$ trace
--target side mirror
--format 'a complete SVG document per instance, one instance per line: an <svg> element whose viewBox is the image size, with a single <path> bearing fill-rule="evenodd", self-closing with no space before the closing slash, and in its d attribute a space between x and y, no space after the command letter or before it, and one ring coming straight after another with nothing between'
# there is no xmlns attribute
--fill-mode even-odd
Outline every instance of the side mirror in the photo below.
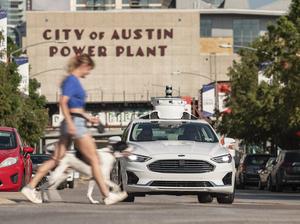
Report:
<svg viewBox="0 0 300 224"><path fill-rule="evenodd" d="M30 147L27 147L27 146L23 148L23 150L25 153L29 153L29 154L34 152L35 151L34 148Z"/></svg>
<svg viewBox="0 0 300 224"><path fill-rule="evenodd" d="M109 137L108 140L109 143L112 144L119 142L122 140L120 136L111 136L113 137Z"/></svg>
<svg viewBox="0 0 300 224"><path fill-rule="evenodd" d="M224 145L225 147L229 147L235 144L236 143L235 139L227 137L225 137L224 140Z"/></svg>

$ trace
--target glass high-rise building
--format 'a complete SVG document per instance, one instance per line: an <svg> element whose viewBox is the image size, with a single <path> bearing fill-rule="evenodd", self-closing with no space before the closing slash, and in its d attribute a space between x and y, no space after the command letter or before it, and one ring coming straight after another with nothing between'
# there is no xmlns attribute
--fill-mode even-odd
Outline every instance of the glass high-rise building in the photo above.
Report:
<svg viewBox="0 0 300 224"><path fill-rule="evenodd" d="M8 36L15 40L17 44L21 45L21 39L25 32L25 13L27 6L30 2L30 0L0 0L0 6L1 8L6 10L7 12L8 33Z"/></svg>
<svg viewBox="0 0 300 224"><path fill-rule="evenodd" d="M75 0L76 11L89 10L105 10L116 9L137 8L161 8L162 6L162 1L160 0Z"/></svg>

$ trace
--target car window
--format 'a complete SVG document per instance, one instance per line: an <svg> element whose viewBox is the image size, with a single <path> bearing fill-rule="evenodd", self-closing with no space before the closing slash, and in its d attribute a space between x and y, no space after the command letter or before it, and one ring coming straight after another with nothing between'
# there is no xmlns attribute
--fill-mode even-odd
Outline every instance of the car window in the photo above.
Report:
<svg viewBox="0 0 300 224"><path fill-rule="evenodd" d="M266 164L267 160L268 162L269 156L248 156L245 161L246 164L249 165L261 165L259 166Z"/></svg>
<svg viewBox="0 0 300 224"><path fill-rule="evenodd" d="M284 160L287 162L300 162L300 153L296 152L287 152Z"/></svg>
<svg viewBox="0 0 300 224"><path fill-rule="evenodd" d="M49 155L32 155L31 158L33 164L40 164L50 159L52 157Z"/></svg>
<svg viewBox="0 0 300 224"><path fill-rule="evenodd" d="M130 136L130 141L158 141L156 140L164 141L189 141L206 142L210 142L214 143L218 142L217 136L214 133L212 129L209 125L200 123L187 122L177 121L161 121L148 123L143 122L134 124Z"/></svg>
<svg viewBox="0 0 300 224"><path fill-rule="evenodd" d="M0 150L12 149L17 147L16 141L16 137L14 133L15 132L1 131L0 132Z"/></svg>

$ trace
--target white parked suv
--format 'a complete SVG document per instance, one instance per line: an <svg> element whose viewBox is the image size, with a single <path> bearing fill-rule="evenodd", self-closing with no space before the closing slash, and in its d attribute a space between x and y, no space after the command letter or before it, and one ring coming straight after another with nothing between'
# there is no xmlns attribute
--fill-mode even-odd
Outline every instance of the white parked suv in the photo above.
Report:
<svg viewBox="0 0 300 224"><path fill-rule="evenodd" d="M229 204L233 203L235 190L234 185L235 168L233 159L227 149L220 144L218 136L211 126L205 121L196 119L188 113L182 113L183 117L169 119L161 117L159 112L154 112L149 114L131 122L124 132L122 139L134 147L133 154L127 158L122 158L118 163L117 170L118 175L112 177L115 181L117 180L128 193L128 197L126 201L134 201L135 196L144 196L147 194L163 194L184 195L188 194L197 195L199 203L210 203L216 196L218 203L225 203Z"/></svg>

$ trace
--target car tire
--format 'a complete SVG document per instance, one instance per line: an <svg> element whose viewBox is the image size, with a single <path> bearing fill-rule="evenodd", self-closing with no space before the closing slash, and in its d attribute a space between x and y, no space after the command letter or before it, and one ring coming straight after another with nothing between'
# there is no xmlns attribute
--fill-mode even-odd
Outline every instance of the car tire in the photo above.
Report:
<svg viewBox="0 0 300 224"><path fill-rule="evenodd" d="M239 177L239 184L237 184L237 189L245 189L245 185L243 181L242 182L241 174Z"/></svg>
<svg viewBox="0 0 300 224"><path fill-rule="evenodd" d="M213 197L209 194L199 194L197 195L198 199L198 202L201 203L211 203L213 201Z"/></svg>
<svg viewBox="0 0 300 224"><path fill-rule="evenodd" d="M279 183L279 179L277 175L276 177L275 191L278 192L282 192L283 190L283 186Z"/></svg>
<svg viewBox="0 0 300 224"><path fill-rule="evenodd" d="M278 192L282 192L283 190L283 186L278 183L276 183L275 187L275 191Z"/></svg>
<svg viewBox="0 0 300 224"><path fill-rule="evenodd" d="M134 202L135 200L135 196L131 194L130 195L129 193L127 198L122 201L124 202Z"/></svg>
<svg viewBox="0 0 300 224"><path fill-rule="evenodd" d="M297 191L297 186L292 186L292 191Z"/></svg>
<svg viewBox="0 0 300 224"><path fill-rule="evenodd" d="M118 161L115 165L111 174L111 179L112 181L120 186L121 190L124 190L124 188L123 184L121 171L120 167L120 163ZM135 196L132 194L128 193L128 197L121 202L134 202L135 200Z"/></svg>
<svg viewBox="0 0 300 224"><path fill-rule="evenodd" d="M72 189L74 188L74 180L69 182L68 183L68 187Z"/></svg>
<svg viewBox="0 0 300 224"><path fill-rule="evenodd" d="M217 202L220 204L232 204L234 201L235 193L231 193L233 194L222 195L218 195L217 198Z"/></svg>
<svg viewBox="0 0 300 224"><path fill-rule="evenodd" d="M275 191L275 187L273 186L271 177L269 177L267 181L267 190L272 191L270 192L274 192Z"/></svg>

